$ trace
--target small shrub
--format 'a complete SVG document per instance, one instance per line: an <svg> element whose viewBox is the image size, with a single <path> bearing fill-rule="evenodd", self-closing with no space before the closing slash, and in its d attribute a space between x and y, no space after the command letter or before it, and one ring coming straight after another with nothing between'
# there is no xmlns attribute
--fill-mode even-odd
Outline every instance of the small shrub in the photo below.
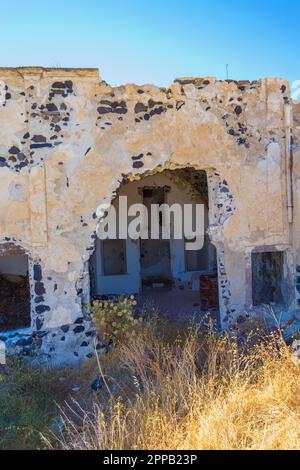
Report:
<svg viewBox="0 0 300 470"><path fill-rule="evenodd" d="M109 343L113 342L116 343L134 337L137 333L138 327L142 318L136 319L134 316L134 307L136 303L133 295L129 298L125 297L121 297L115 300L103 301L94 301L91 308L93 321L97 328L99 336L106 342Z"/></svg>

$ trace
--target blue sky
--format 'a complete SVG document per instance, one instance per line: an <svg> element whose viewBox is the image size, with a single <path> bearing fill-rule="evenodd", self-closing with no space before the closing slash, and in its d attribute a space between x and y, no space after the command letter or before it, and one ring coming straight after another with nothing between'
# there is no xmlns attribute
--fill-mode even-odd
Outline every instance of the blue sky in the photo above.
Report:
<svg viewBox="0 0 300 470"><path fill-rule="evenodd" d="M52 67L99 67L103 79L114 85L130 82L168 85L174 78L182 76L215 76L221 79L226 78L226 64L229 64L229 79L254 79L267 76L278 76L292 81L300 78L300 1L263 0L241 1L159 0L25 0L0 0L0 66L37 65Z"/></svg>

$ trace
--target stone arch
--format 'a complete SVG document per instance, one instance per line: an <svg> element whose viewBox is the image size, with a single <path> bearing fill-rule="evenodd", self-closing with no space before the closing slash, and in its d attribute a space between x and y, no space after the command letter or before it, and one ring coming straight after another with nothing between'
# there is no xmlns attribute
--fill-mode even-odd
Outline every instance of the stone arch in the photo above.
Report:
<svg viewBox="0 0 300 470"><path fill-rule="evenodd" d="M216 248L218 272L219 302L221 323L222 327L229 323L232 316L230 305L230 283L227 276L225 263L224 248L224 241L223 228L229 218L234 214L235 210L234 201L227 182L216 169L196 164L177 164L169 161L164 164L158 164L149 170L143 171L143 169L139 170L133 174L121 174L110 194L105 198L105 202L110 203L117 197L118 191L122 184L125 178L136 180L168 170L174 170L182 168L190 168L196 170L205 171L207 177L208 195L209 201L208 205L209 209L209 224L207 232L211 242ZM84 304L90 302L90 296L89 292L90 284L90 275L88 267L89 260L94 251L97 227L103 215L97 213L97 207L94 213L95 223L95 229L91 235L89 244L87 248L88 252L79 277L76 284L81 296Z"/></svg>

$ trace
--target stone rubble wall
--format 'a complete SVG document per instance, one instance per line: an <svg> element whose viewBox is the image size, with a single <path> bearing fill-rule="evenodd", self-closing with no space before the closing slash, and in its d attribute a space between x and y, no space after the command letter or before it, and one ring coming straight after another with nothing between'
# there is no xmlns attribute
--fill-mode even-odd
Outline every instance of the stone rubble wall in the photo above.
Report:
<svg viewBox="0 0 300 470"><path fill-rule="evenodd" d="M97 206L113 198L124 176L138 178L153 171L189 167L208 171L210 218L209 234L217 248L222 326L226 327L244 314L251 304L250 259L252 250L258 247L272 247L286 252L286 276L289 284L288 301L290 309L296 306L296 291L300 290L299 228L298 191L299 165L295 161L293 186L295 193L294 224L288 224L287 213L284 107L290 104L289 83L281 79L263 79L256 81L221 81L211 77L178 79L167 88L130 84L113 88L100 79L98 69L51 69L23 67L15 69L0 69L0 244L11 243L22 248L29 255L32 304L32 331L40 343L38 347L51 356L62 355L68 343L63 328L73 332L80 324L80 341L70 339L69 349L74 360L88 356L85 335L90 332L90 324L81 307L88 297L88 276L87 263L94 248L95 232L98 223ZM295 105L296 128L295 141L300 143L300 109ZM55 334L56 341L47 339Z"/></svg>

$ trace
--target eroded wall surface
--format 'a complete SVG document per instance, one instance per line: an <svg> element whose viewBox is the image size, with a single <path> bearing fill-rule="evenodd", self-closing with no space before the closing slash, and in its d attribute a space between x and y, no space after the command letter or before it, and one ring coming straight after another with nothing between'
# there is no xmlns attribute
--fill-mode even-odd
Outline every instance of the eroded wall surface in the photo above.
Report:
<svg viewBox="0 0 300 470"><path fill-rule="evenodd" d="M252 82L220 81L210 77L178 79L167 88L129 84L114 88L102 82L96 69L63 69L19 68L0 70L0 244L12 243L23 248L29 254L32 301L32 329L19 347L28 346L29 355L34 347L48 356L59 357L68 350L68 360L90 356L93 352L94 333L81 305L87 298L89 287L87 263L94 248L95 234L98 221L97 206L113 198L124 176L134 179L154 171L190 167L207 171L209 191L209 233L217 249L221 314L224 328L237 319L242 322L245 310L251 305L251 251L260 246L284 251L288 306L294 309L300 287L299 216L300 173L298 163L294 161L294 223L288 223L287 210L286 147L287 127L284 108L289 106L289 83L280 79L263 79ZM298 104L295 109L296 123L296 141L300 142L300 112ZM299 286L295 285L296 268L299 270Z"/></svg>
<svg viewBox="0 0 300 470"><path fill-rule="evenodd" d="M292 170L293 176L292 180L293 186L293 235L293 250L295 269L295 293L297 308L300 308L300 102L293 102L293 134L292 157L293 155L292 164Z"/></svg>

